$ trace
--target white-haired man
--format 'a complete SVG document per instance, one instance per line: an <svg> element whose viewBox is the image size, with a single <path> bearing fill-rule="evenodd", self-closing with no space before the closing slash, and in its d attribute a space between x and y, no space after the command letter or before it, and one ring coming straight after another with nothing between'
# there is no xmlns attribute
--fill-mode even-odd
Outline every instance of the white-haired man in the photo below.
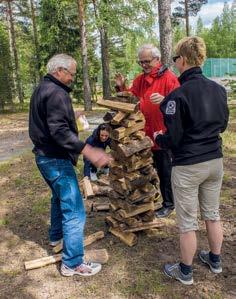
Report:
<svg viewBox="0 0 236 299"><path fill-rule="evenodd" d="M80 141L78 137L78 130L76 125L75 116L72 106L72 102L69 93L71 90L69 86L72 82L76 73L76 69L77 63L73 58L65 54L59 54L52 57L47 64L48 73L35 90L31 98L29 120L29 134L34 146L33 151L35 154L36 163L43 177L49 186L52 192L51 205L51 226L49 232L52 247L56 245L63 239L63 249L61 270L61 274L65 276L72 276L76 274L84 276L94 275L100 271L102 265L95 263L86 264L83 260L84 250L83 252L84 227L86 216L82 198L80 192L76 175L73 167L77 162L80 152L97 167L101 167L105 165L110 161L110 157L103 150L94 148Z"/></svg>
<svg viewBox="0 0 236 299"><path fill-rule="evenodd" d="M165 132L166 130L163 119L163 116L160 110L160 103L163 99L167 95L176 88L180 86L176 76L167 68L162 66L160 62L160 53L157 47L151 44L144 44L138 51L138 64L143 68L143 73L137 76L133 82L132 86L128 89L125 87L125 78L121 74L117 74L115 79L116 81L116 90L119 91L128 90L136 96L140 99L140 109L144 115L146 121L145 128L145 132L153 141L153 133L156 131L161 131ZM173 196L171 186L171 159L170 152L162 149L156 144L152 147L154 161L160 180L160 188L163 200L162 206L156 213L157 217L166 217L173 211L174 207Z"/></svg>

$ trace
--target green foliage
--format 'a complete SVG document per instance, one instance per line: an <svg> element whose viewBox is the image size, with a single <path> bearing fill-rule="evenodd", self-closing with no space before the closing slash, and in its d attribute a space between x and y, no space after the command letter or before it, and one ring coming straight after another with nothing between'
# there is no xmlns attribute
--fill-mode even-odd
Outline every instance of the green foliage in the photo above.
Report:
<svg viewBox="0 0 236 299"><path fill-rule="evenodd" d="M207 0L188 0L182 1L183 0L179 1L179 6L176 7L174 13L173 11L173 16L175 20L182 19L186 17L185 5L185 1L187 1L188 15L191 16L196 16L197 14L200 10L202 6L208 2Z"/></svg>
<svg viewBox="0 0 236 299"><path fill-rule="evenodd" d="M62 53L66 53L70 55L74 55L78 51L79 45L79 30L77 16L77 9L76 5L72 1L64 0L42 0L40 4L39 26L40 38L41 55L44 65L48 62L49 58L55 54Z"/></svg>
<svg viewBox="0 0 236 299"><path fill-rule="evenodd" d="M236 11L232 4L231 9L228 4L225 2L224 7L222 14L214 19L211 29L204 28L200 26L198 21L197 33L196 33L204 39L206 43L207 49L207 56L213 58L236 58L236 38L235 40L236 32Z"/></svg>
<svg viewBox="0 0 236 299"><path fill-rule="evenodd" d="M110 77L113 78L116 72L120 72L126 75L131 79L141 70L137 65L136 67L137 52L137 48L144 43L148 43L152 42L157 43L157 37L154 31L154 26L157 16L156 14L157 10L156 2L151 2L147 0L125 1L121 1L115 0L111 2L104 0L98 0L95 7L96 15L95 22L98 29L102 26L105 26L108 32L108 36L109 42L108 47L109 51L109 55ZM89 5L88 9L88 13L93 9ZM99 74L99 78L101 78L101 74Z"/></svg>

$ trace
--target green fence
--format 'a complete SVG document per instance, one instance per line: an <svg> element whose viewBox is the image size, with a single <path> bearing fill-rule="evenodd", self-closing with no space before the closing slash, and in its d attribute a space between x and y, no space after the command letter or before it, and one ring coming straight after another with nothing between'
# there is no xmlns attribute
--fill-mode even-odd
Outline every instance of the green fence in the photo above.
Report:
<svg viewBox="0 0 236 299"><path fill-rule="evenodd" d="M232 76L232 75L236 76L236 58L208 58L205 62L204 66L203 67L203 72L205 76L210 77L219 77Z"/></svg>

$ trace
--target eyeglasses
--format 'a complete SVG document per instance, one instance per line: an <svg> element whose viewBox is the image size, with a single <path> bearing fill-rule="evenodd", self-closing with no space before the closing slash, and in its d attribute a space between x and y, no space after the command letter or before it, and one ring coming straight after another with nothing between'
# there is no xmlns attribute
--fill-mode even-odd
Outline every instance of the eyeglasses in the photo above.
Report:
<svg viewBox="0 0 236 299"><path fill-rule="evenodd" d="M71 75L71 77L75 77L76 73L74 73L70 72L67 68L61 68Z"/></svg>
<svg viewBox="0 0 236 299"><path fill-rule="evenodd" d="M180 55L176 55L178 56L173 56L172 59L174 63L175 63L177 59L181 57Z"/></svg>
<svg viewBox="0 0 236 299"><path fill-rule="evenodd" d="M155 59L158 57L154 57L153 59L149 60L139 60L136 62L140 65L144 65L142 64L148 65Z"/></svg>

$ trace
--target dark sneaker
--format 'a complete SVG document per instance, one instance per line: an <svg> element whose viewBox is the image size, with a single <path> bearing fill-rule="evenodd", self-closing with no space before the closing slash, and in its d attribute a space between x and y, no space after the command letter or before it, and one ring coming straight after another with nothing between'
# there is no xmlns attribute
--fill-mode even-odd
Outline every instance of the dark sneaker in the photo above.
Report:
<svg viewBox="0 0 236 299"><path fill-rule="evenodd" d="M158 209L156 213L156 217L158 218L162 218L167 217L173 212L174 208L172 207L162 207Z"/></svg>
<svg viewBox="0 0 236 299"><path fill-rule="evenodd" d="M168 277L173 278L181 282L182 284L187 285L192 285L193 283L193 276L192 272L186 275L181 271L179 263L175 263L177 264L166 264L164 267L164 272Z"/></svg>
<svg viewBox="0 0 236 299"><path fill-rule="evenodd" d="M222 263L221 261L217 262L212 262L210 259L209 255L209 251L206 251L202 250L201 252L200 250L199 256L200 260L205 264L207 264L210 268L210 269L213 273L218 274L222 272Z"/></svg>
<svg viewBox="0 0 236 299"><path fill-rule="evenodd" d="M64 276L71 276L76 275L87 276L91 276L96 274L100 271L102 267L101 264L97 263L89 262L91 263L85 263L85 262L73 269L68 267L64 264L62 262L61 267L61 274Z"/></svg>

